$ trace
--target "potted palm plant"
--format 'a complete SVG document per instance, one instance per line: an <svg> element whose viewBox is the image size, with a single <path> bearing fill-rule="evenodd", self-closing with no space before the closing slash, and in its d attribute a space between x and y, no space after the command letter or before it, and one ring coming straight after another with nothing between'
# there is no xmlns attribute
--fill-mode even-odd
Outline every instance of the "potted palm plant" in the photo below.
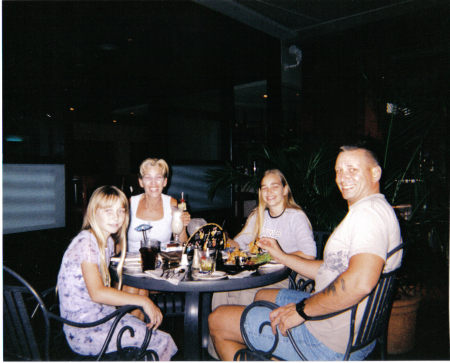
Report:
<svg viewBox="0 0 450 363"><path fill-rule="evenodd" d="M448 271L448 208L449 184L445 174L446 163L445 156L445 139L441 135L446 135L448 100L444 94L437 94L423 87L406 87L383 84L372 88L368 94L377 95L372 101L382 135L381 149L383 174L382 184L383 192L390 203L397 208L401 225L403 240L411 243L404 254L402 265L402 273L398 281L399 289L391 314L388 337L388 353L396 354L411 350L414 344L416 316L420 301L427 290L435 288L436 282L442 278L442 271Z"/></svg>
<svg viewBox="0 0 450 363"><path fill-rule="evenodd" d="M449 185L444 173L445 166L444 145L440 136L446 125L446 100L442 98L410 94L398 97L387 107L389 96L378 98L374 105L385 105L376 109L382 138L378 140L366 137L380 153L383 172L381 188L387 199L399 212L403 240L411 243L404 255L402 273L399 279L399 289L391 317L388 347L390 353L406 352L414 346L415 322L417 309L426 289L430 289L441 276L439 271L448 270L448 207ZM289 139L283 144L272 145L268 144L255 145L249 157L257 168L245 168L229 163L224 170L215 170L209 173L209 195L211 199L219 189L233 185L237 191L257 190L257 183L264 171L271 168L278 168L285 174L298 204L305 210L315 230L332 231L340 222L347 212L347 205L342 199L334 182L334 168L337 146L332 141L317 142L310 139ZM407 315L402 314L399 310L406 310ZM398 333L397 328L403 329Z"/></svg>
<svg viewBox="0 0 450 363"><path fill-rule="evenodd" d="M278 169L283 172L289 183L296 202L302 207L312 223L314 230L331 231L338 225L345 215L347 206L343 201L334 182L334 166L336 155L336 146L331 142L318 142L301 139L289 139L285 142L274 145L262 143L254 146L248 157L252 160L251 165L256 165L256 168L249 168L227 162L225 169L214 169L208 173L207 178L209 185L208 194L211 199L219 191L233 186L235 192L246 192L258 190L258 183L266 169Z"/></svg>

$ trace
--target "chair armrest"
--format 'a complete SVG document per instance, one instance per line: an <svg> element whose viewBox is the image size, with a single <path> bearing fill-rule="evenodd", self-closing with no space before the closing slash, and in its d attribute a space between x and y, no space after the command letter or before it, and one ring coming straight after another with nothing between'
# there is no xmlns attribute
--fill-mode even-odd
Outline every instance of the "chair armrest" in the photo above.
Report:
<svg viewBox="0 0 450 363"><path fill-rule="evenodd" d="M315 281L311 279L306 279L302 277L300 277L297 281L297 277L300 276L297 272L293 271L292 271L290 275L288 276L289 280L289 289L301 291L305 291L312 292L314 289L315 285Z"/></svg>
<svg viewBox="0 0 450 363"><path fill-rule="evenodd" d="M150 322L150 319L141 306L131 305L126 305L119 308L108 316L93 322L85 323L74 322L63 318L51 312L48 313L51 318L68 325L80 328L88 328L98 326L114 318L114 321L109 331L106 339L98 357L97 360L100 360L104 355L120 320L128 313L134 310L138 309L142 311L144 315L146 324ZM122 348L121 340L123 334L127 329L133 335L133 329L129 326L123 326L118 334L116 343L117 351L121 360L128 360L131 358L126 354L130 351ZM145 353L152 336L153 329L146 329L146 334L140 348L133 353L133 358L138 359L144 356ZM156 352L151 351L152 354L157 356Z"/></svg>
<svg viewBox="0 0 450 363"><path fill-rule="evenodd" d="M239 354L249 353L259 360L269 360L273 357L279 360L282 358L273 355L277 347L279 339L279 330L275 336L275 337L273 346L267 351L262 351L255 348L250 342L245 326L245 322L249 313L253 308L260 307L265 307L271 310L278 308L279 306L271 302L265 301L256 301L246 307L241 317L240 324L241 334L245 344L249 349L250 353L245 349L238 351ZM356 314L357 304L346 309L321 316L311 317L310 320L323 320L343 313L349 310L352 310L352 314ZM294 348L302 359L306 360L296 344L289 329L287 332L289 338ZM264 328L272 323L268 320L262 323L259 328L259 333L261 334ZM236 353L236 360L239 355ZM310 282L308 280L305 284Z"/></svg>
<svg viewBox="0 0 450 363"><path fill-rule="evenodd" d="M313 291L315 287L315 281L311 279L306 280L302 279L301 278L298 282L298 290L301 291L308 291L308 286L309 288L309 292Z"/></svg>

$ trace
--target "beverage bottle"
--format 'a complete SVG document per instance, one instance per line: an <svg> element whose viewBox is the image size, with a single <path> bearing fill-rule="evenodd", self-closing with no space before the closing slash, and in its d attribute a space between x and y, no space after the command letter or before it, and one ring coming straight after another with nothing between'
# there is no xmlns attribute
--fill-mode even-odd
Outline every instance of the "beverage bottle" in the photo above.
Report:
<svg viewBox="0 0 450 363"><path fill-rule="evenodd" d="M180 200L180 203L178 205L178 209L182 211L186 211L187 209L186 203L184 198L183 198L184 196L184 192L182 192L182 196Z"/></svg>

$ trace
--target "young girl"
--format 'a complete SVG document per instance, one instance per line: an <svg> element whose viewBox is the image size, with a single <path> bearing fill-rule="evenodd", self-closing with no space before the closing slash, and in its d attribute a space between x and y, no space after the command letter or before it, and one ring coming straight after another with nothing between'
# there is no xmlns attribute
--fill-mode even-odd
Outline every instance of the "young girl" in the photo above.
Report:
<svg viewBox="0 0 450 363"><path fill-rule="evenodd" d="M96 321L114 312L116 306L131 305L138 305L143 307L151 322L147 325L135 317L129 314L122 318L107 350L107 354L116 350L116 337L122 326L128 325L134 329L134 338L127 331L122 338L122 346L133 346L140 347L147 329L155 329L148 347L158 353L160 360L168 361L176 353L177 348L172 338L169 334L156 330L162 321L162 315L159 309L148 297L129 293L120 290L122 283L122 270L125 254L123 254L118 268L119 280L119 289L112 288L108 268L111 257L114 253L114 238L121 246L121 250L126 252L126 233L129 220L129 210L127 198L124 193L114 186L104 186L96 189L90 200L83 223L82 230L73 240L64 254L58 278L58 282L61 316L69 320L82 323ZM100 352L114 319L94 328L78 328L64 325L66 338L72 350L81 355L96 355Z"/></svg>

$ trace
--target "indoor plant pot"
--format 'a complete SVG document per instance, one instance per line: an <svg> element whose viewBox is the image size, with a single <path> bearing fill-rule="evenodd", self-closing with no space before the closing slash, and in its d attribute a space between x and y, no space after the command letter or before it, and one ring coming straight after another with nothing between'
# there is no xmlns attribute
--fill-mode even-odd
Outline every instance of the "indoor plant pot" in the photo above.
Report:
<svg viewBox="0 0 450 363"><path fill-rule="evenodd" d="M387 350L388 354L395 354L404 353L412 350L415 342L416 323L417 311L422 297L422 293L420 290L416 290L414 294L408 294L401 290L400 289L394 301L390 316L388 327L387 346Z"/></svg>

